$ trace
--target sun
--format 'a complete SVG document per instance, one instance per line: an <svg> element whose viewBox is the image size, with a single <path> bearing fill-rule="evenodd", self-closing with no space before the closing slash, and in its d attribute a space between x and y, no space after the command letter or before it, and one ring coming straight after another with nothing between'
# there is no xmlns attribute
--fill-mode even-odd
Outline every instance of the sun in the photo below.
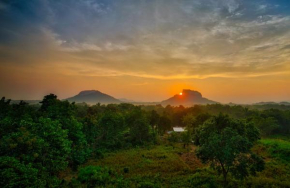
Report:
<svg viewBox="0 0 290 188"><path fill-rule="evenodd" d="M181 93L180 91L179 95L183 95L182 91Z"/></svg>

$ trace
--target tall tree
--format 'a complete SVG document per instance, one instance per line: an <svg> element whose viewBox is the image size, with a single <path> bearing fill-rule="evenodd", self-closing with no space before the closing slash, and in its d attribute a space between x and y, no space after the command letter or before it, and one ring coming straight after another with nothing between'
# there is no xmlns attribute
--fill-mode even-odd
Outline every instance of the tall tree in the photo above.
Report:
<svg viewBox="0 0 290 188"><path fill-rule="evenodd" d="M227 176L230 171L234 177L242 179L250 174L253 174L257 171L263 170L264 166L264 162L262 158L252 153L251 149L254 144L259 138L259 133L256 127L253 126L253 124L247 124L242 121L235 120L230 118L226 115L220 114L214 117L207 121L201 126L196 130L195 139L195 144L199 146L196 152L198 157L205 163L210 162L212 167L222 174L224 179L224 184L227 185Z"/></svg>
<svg viewBox="0 0 290 188"><path fill-rule="evenodd" d="M148 120L146 116L142 110L138 108L137 108L133 111L132 111L127 119L127 124L128 124L130 128L129 135L130 133L130 138L132 143L137 145L140 144L144 144L144 143L149 141L152 140L151 134L151 128L149 124Z"/></svg>
<svg viewBox="0 0 290 188"><path fill-rule="evenodd" d="M115 112L107 111L100 119L98 125L98 134L96 138L97 139L96 141L99 146L106 147L110 149L116 148L120 148L121 147L123 142L124 142L124 136L125 126L124 117L120 114Z"/></svg>

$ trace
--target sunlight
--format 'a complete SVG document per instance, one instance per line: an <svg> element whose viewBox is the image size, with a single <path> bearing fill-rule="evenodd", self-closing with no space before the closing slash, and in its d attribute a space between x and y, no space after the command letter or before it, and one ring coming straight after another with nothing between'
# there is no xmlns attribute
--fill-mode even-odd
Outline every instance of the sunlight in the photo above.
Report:
<svg viewBox="0 0 290 188"><path fill-rule="evenodd" d="M182 93L181 91L179 94L180 96L184 94Z"/></svg>

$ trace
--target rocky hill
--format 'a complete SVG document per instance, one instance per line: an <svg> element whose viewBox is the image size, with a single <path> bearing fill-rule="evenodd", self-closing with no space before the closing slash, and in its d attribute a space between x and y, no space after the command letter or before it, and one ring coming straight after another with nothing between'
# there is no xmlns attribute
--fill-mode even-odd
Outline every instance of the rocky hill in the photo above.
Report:
<svg viewBox="0 0 290 188"><path fill-rule="evenodd" d="M162 105L168 105L177 106L181 105L186 106L191 106L197 104L214 104L219 103L203 97L201 93L197 91L186 89L185 88L182 92L182 93L175 95L172 97L168 99L161 102Z"/></svg>
<svg viewBox="0 0 290 188"><path fill-rule="evenodd" d="M70 102L82 103L83 102L90 104L94 104L99 103L104 104L117 103L121 103L121 101L109 95L108 95L96 90L84 90L86 91L82 91L77 95L73 97L65 99L66 100L67 100Z"/></svg>

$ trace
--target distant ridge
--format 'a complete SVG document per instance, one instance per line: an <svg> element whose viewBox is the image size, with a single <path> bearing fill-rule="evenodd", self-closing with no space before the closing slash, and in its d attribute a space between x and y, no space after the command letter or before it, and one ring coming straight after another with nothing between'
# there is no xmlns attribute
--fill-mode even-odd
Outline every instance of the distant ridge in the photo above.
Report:
<svg viewBox="0 0 290 188"><path fill-rule="evenodd" d="M136 101L130 99L122 98L117 99L124 103L135 103Z"/></svg>
<svg viewBox="0 0 290 188"><path fill-rule="evenodd" d="M181 105L186 106L191 106L197 104L214 104L219 103L205 98L203 98L201 93L197 91L187 89L183 89L182 94L183 95L178 94L168 99L161 102L162 105L168 105L177 106Z"/></svg>
<svg viewBox="0 0 290 188"><path fill-rule="evenodd" d="M121 101L109 95L108 95L96 90L86 90L82 91L77 95L76 96L65 99L66 100L67 100L70 102L82 103L83 102L90 104L94 104L99 103L104 104L117 103L121 103Z"/></svg>
<svg viewBox="0 0 290 188"><path fill-rule="evenodd" d="M290 102L284 101L280 102L263 102L255 103L252 105L290 105Z"/></svg>

